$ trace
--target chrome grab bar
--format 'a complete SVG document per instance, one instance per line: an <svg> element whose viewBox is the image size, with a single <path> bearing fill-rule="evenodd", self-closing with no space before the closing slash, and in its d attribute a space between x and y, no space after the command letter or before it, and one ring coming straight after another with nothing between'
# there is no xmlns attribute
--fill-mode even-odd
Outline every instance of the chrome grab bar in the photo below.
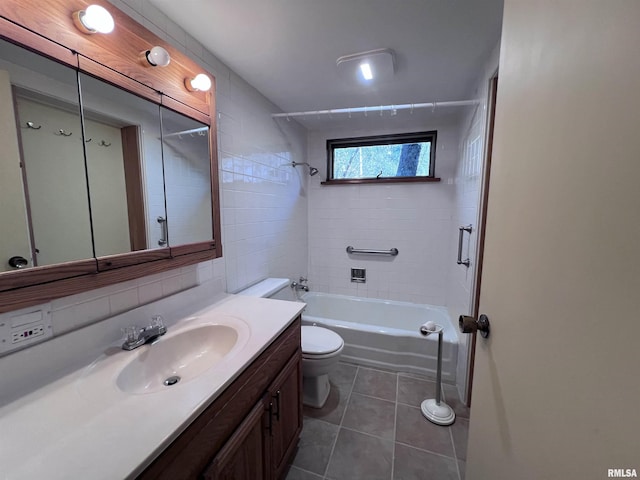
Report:
<svg viewBox="0 0 640 480"><path fill-rule="evenodd" d="M471 224L467 226L463 226L459 227L458 251L457 256L457 265L464 265L468 268L470 265L470 259L468 258L462 261L462 256L463 238L464 232L471 234L472 230L472 226Z"/></svg>
<svg viewBox="0 0 640 480"><path fill-rule="evenodd" d="M161 225L162 233L162 237L158 240L158 244L159 246L163 246L167 245L168 238L167 219L161 216L157 216L157 222Z"/></svg>
<svg viewBox="0 0 640 480"><path fill-rule="evenodd" d="M392 248L389 250L376 250L360 249L356 249L352 246L348 246L345 251L349 254L361 254L382 255L397 256L399 252L397 248Z"/></svg>

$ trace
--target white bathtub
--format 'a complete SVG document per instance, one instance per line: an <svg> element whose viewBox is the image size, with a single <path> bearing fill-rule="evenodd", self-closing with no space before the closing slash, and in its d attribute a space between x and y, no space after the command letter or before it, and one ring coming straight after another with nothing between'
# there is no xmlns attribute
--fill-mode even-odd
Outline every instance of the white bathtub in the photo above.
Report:
<svg viewBox="0 0 640 480"><path fill-rule="evenodd" d="M300 299L308 304L302 314L302 323L308 325L316 324L332 330L341 335L345 343L342 359L353 363L398 371L417 373L435 378L436 374L438 335L432 335L425 337L419 333L419 326L430 320L443 327L443 349L442 380L451 383L455 383L458 342L458 338L447 311L444 307L313 292L306 292Z"/></svg>

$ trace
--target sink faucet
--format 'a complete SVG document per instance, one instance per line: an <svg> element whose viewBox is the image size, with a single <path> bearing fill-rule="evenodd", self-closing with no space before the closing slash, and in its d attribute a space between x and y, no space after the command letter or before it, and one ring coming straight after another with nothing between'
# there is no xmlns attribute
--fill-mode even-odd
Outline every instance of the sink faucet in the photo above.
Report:
<svg viewBox="0 0 640 480"><path fill-rule="evenodd" d="M123 329L126 336L125 342L123 343L122 348L129 351L139 347L154 340L160 336L166 333L167 329L163 322L162 316L156 315L152 317L150 326L142 328L134 325Z"/></svg>
<svg viewBox="0 0 640 480"><path fill-rule="evenodd" d="M310 288L306 284L308 280L307 278L301 276L299 279L299 282L295 282L295 281L291 283L291 288L297 291L302 290L303 290L308 293L309 289Z"/></svg>

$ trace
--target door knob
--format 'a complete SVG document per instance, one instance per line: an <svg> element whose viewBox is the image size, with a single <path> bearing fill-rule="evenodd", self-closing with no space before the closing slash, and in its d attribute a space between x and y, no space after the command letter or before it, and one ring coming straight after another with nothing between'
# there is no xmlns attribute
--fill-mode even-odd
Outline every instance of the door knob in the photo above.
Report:
<svg viewBox="0 0 640 480"><path fill-rule="evenodd" d="M23 257L19 256L13 256L8 260L8 264L12 267L17 269L21 269L26 267L28 264L28 260Z"/></svg>
<svg viewBox="0 0 640 480"><path fill-rule="evenodd" d="M483 338L487 338L490 333L490 323L488 317L483 314L479 316L478 320L470 316L464 315L459 316L459 327L462 333L473 333L480 330L480 333Z"/></svg>

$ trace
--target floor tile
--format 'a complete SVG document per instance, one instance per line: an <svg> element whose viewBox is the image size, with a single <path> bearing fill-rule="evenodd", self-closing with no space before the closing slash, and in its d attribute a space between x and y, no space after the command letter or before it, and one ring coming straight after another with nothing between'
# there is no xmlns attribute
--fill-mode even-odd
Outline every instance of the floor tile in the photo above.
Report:
<svg viewBox="0 0 640 480"><path fill-rule="evenodd" d="M394 436L395 418L395 402L388 401L361 395L357 393L352 393L342 424L342 426L365 433L393 440Z"/></svg>
<svg viewBox="0 0 640 480"><path fill-rule="evenodd" d="M341 421L347 405L347 401L349 397L350 388L344 387L340 387L331 381L331 387L328 398L322 408L315 408L307 406L303 406L303 414L306 416L323 420L332 424L339 425Z"/></svg>
<svg viewBox="0 0 640 480"><path fill-rule="evenodd" d="M300 469L294 466L291 466L289 471L284 480L321 480L324 478L320 475L317 475L313 473Z"/></svg>
<svg viewBox="0 0 640 480"><path fill-rule="evenodd" d="M436 383L434 382L426 381L410 377L398 376L398 402L410 405L415 407L419 407L423 400L430 398L435 398L436 390Z"/></svg>
<svg viewBox="0 0 640 480"><path fill-rule="evenodd" d="M353 389L353 391L359 393L391 401L396 401L397 374L359 367Z"/></svg>
<svg viewBox="0 0 640 480"><path fill-rule="evenodd" d="M393 480L458 480L458 471L455 459L449 458L415 449L404 445L396 444L394 465Z"/></svg>
<svg viewBox="0 0 640 480"><path fill-rule="evenodd" d="M298 446L298 450L292 463L295 466L313 473L324 475L339 427L335 425L319 420L311 418L304 418L303 429Z"/></svg>
<svg viewBox="0 0 640 480"><path fill-rule="evenodd" d="M348 399L352 389L357 370L356 366L348 364L339 363L333 371L329 375L331 387L329 395L324 406L319 409L307 406L304 406L304 415L314 418L321 419L339 426L346 408Z"/></svg>
<svg viewBox="0 0 640 480"><path fill-rule="evenodd" d="M455 448L456 458L460 460L466 460L467 447L468 439L468 435L469 421L463 418L456 418L454 424L450 426L452 434Z"/></svg>
<svg viewBox="0 0 640 480"><path fill-rule="evenodd" d="M352 388L353 384L357 371L358 367L354 365L350 364L342 363L338 363L334 370L329 374L330 381L336 385L340 387L346 387L350 390Z"/></svg>
<svg viewBox="0 0 640 480"><path fill-rule="evenodd" d="M396 429L396 441L404 444L444 455L450 457L454 456L453 444L449 430L450 427L436 425L424 418L419 408L398 404L397 406Z"/></svg>
<svg viewBox="0 0 640 480"><path fill-rule="evenodd" d="M336 480L353 480L357 479L368 480L389 480L391 476L393 449L393 442L376 437L349 430L341 427L326 477Z"/></svg>
<svg viewBox="0 0 640 480"><path fill-rule="evenodd" d="M470 409L460 400L458 391L456 386L453 385L443 384L445 401L454 411L457 417L464 418L468 419L470 415Z"/></svg>

